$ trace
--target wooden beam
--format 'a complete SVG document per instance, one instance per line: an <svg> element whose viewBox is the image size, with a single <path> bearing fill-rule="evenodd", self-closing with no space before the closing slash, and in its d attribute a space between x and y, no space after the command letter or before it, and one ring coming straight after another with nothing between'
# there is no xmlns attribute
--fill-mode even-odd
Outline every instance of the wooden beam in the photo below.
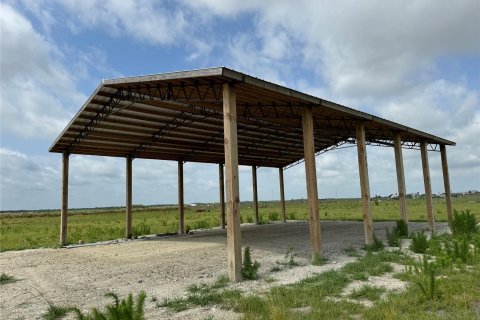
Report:
<svg viewBox="0 0 480 320"><path fill-rule="evenodd" d="M238 158L237 134L236 94L234 84L225 83L223 86L223 106L224 128L225 156L226 188L227 222L227 258L229 275L229 279L233 282L237 282L242 280L242 270L241 235L240 224L239 191Z"/></svg>
<svg viewBox="0 0 480 320"><path fill-rule="evenodd" d="M178 198L179 220L179 234L185 234L185 226L184 219L185 221L184 212L184 190L183 169L183 161L181 160L179 161L178 162Z"/></svg>
<svg viewBox="0 0 480 320"><path fill-rule="evenodd" d="M280 201L282 220L284 222L286 222L286 214L285 203L284 184L284 180L283 169L281 166L279 169L279 174L280 194Z"/></svg>
<svg viewBox="0 0 480 320"><path fill-rule="evenodd" d="M373 243L373 237L372 214L370 199L369 179L368 172L367 154L366 150L365 133L365 122L358 122L356 127L356 131L357 149L359 169L360 183L362 203L362 211L364 223L365 242L367 245Z"/></svg>
<svg viewBox="0 0 480 320"><path fill-rule="evenodd" d="M433 206L431 186L431 182L429 168L429 163L427 151L427 145L425 142L421 142L420 147L421 151L421 155L423 174L425 190L425 196L427 209L427 213L429 224L429 228L432 233L435 231L435 219L433 210Z"/></svg>
<svg viewBox="0 0 480 320"><path fill-rule="evenodd" d="M223 165L221 162L219 165L219 182L220 202L220 224L222 229L225 229L225 196L224 189L225 191L224 178L224 170Z"/></svg>
<svg viewBox="0 0 480 320"><path fill-rule="evenodd" d="M400 216L402 220L408 223L407 203L406 198L406 191L404 171L403 158L402 151L401 138L400 134L396 134L394 138L394 149L396 165L397 181L398 187L398 191L400 210Z"/></svg>
<svg viewBox="0 0 480 320"><path fill-rule="evenodd" d="M129 239L132 237L132 160L133 160L131 156L127 156L126 161L126 238Z"/></svg>
<svg viewBox="0 0 480 320"><path fill-rule="evenodd" d="M314 136L314 128L313 116L311 107L303 107L302 112L303 142L304 148L305 167L307 191L307 202L309 217L309 228L312 253L312 259L316 259L322 255L322 250L321 231L319 218L318 201L318 196L316 172Z"/></svg>
<svg viewBox="0 0 480 320"><path fill-rule="evenodd" d="M446 150L446 146L444 145L440 145L441 157L443 176L444 181L445 197L446 204L447 210L447 214L450 227L452 226L453 218L452 202L451 197L451 193L449 175L448 164Z"/></svg>
<svg viewBox="0 0 480 320"><path fill-rule="evenodd" d="M259 219L258 202L257 183L257 168L254 164L254 166L252 166L252 179L253 197L253 201L254 217L254 221L257 226L259 223Z"/></svg>
<svg viewBox="0 0 480 320"><path fill-rule="evenodd" d="M68 204L68 186L69 164L69 155L67 152L63 152L62 165L62 193L61 212L60 235L60 242L61 246L65 246L67 243L67 226Z"/></svg>

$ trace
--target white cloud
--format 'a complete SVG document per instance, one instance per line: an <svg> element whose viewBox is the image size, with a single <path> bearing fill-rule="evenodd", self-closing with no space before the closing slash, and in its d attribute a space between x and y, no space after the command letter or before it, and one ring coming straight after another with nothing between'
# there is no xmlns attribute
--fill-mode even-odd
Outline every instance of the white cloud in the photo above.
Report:
<svg viewBox="0 0 480 320"><path fill-rule="evenodd" d="M117 1L113 0L101 1L92 0L84 1L66 0L64 1L56 1L58 5L63 6L72 19L69 23L70 27L73 32L79 32L85 29L93 29L100 28L105 32L117 37L123 37L127 35L132 38L137 39L148 44L173 44L177 42L179 37L184 34L189 24L184 12L179 8L172 10L163 3L156 1L145 0L139 1L129 0Z"/></svg>
<svg viewBox="0 0 480 320"><path fill-rule="evenodd" d="M51 139L61 131L72 114L64 107L69 104L79 105L84 98L75 88L75 82L66 69L60 64L53 61L51 56L57 56L56 49L34 30L30 22L9 5L2 3L0 20L2 33L1 42L1 97L2 129L21 137L30 138L36 138L41 137Z"/></svg>
<svg viewBox="0 0 480 320"><path fill-rule="evenodd" d="M45 157L37 157L33 159L25 154L14 150L0 148L0 174L1 178L0 191L0 210L17 209L44 208L59 207L55 202L58 198L52 196L55 185L59 186L60 181L55 178L58 176L59 161L52 161Z"/></svg>

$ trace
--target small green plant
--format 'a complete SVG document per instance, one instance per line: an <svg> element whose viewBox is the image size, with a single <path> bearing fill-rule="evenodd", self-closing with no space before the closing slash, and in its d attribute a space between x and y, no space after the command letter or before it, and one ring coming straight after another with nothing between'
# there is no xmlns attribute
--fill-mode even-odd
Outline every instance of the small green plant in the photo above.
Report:
<svg viewBox="0 0 480 320"><path fill-rule="evenodd" d="M282 271L282 268L278 265L274 265L276 266L271 267L269 271L272 272L278 272Z"/></svg>
<svg viewBox="0 0 480 320"><path fill-rule="evenodd" d="M268 220L271 221L277 221L279 220L279 216L278 212L274 211L273 211L268 214Z"/></svg>
<svg viewBox="0 0 480 320"><path fill-rule="evenodd" d="M458 212L455 209L453 217L452 226L451 225L453 235L456 236L460 235L464 235L470 238L474 233L478 232L478 228L476 218L474 214L468 210Z"/></svg>
<svg viewBox="0 0 480 320"><path fill-rule="evenodd" d="M345 247L344 251L347 256L352 257L359 257L361 256L357 249L355 247L351 246L350 246L346 248Z"/></svg>
<svg viewBox="0 0 480 320"><path fill-rule="evenodd" d="M296 263L294 256L293 247L291 246L290 245L285 255L284 260L286 262L282 263L282 264L287 266L291 268L299 265L297 261Z"/></svg>
<svg viewBox="0 0 480 320"><path fill-rule="evenodd" d="M247 223L253 223L254 221L253 217L250 215L248 215L247 218Z"/></svg>
<svg viewBox="0 0 480 320"><path fill-rule="evenodd" d="M256 261L254 262L252 261L251 256L251 252L250 247L246 247L244 250L244 255L242 267L242 271L243 279L250 280L257 279L258 275L258 270L260 266L260 263Z"/></svg>
<svg viewBox="0 0 480 320"><path fill-rule="evenodd" d="M68 315L70 312L74 311L74 307L66 307L56 306L49 302L49 306L47 310L47 312L42 315L42 319L47 320L54 320L61 319Z"/></svg>
<svg viewBox="0 0 480 320"><path fill-rule="evenodd" d="M386 232L387 242L390 247L399 247L400 245L400 237L398 232L396 228L392 228L392 230L391 232L389 228L386 228Z"/></svg>
<svg viewBox="0 0 480 320"><path fill-rule="evenodd" d="M398 234L399 237L408 237L408 224L403 220L397 220L396 223L395 230Z"/></svg>
<svg viewBox="0 0 480 320"><path fill-rule="evenodd" d="M296 220L297 218L297 217L295 212L291 212L287 214L287 216L288 220Z"/></svg>
<svg viewBox="0 0 480 320"><path fill-rule="evenodd" d="M373 233L373 242L370 244L369 245L365 245L365 250L368 251L374 252L376 251L380 251L384 249L384 245L382 241Z"/></svg>
<svg viewBox="0 0 480 320"><path fill-rule="evenodd" d="M413 252L418 253L425 253L428 247L428 241L426 236L424 232L422 230L421 232L413 233L411 234L412 242L410 248Z"/></svg>
<svg viewBox="0 0 480 320"><path fill-rule="evenodd" d="M14 277L5 273L2 273L0 276L0 285L6 284L8 283L12 283L18 281L15 277Z"/></svg>
<svg viewBox="0 0 480 320"><path fill-rule="evenodd" d="M431 299L435 298L437 286L436 281L437 264L433 261L428 261L427 257L424 254L422 261L419 265L415 265L414 269L416 274L420 275L420 279L417 279L416 283L419 287L421 291L427 298Z"/></svg>
<svg viewBox="0 0 480 320"><path fill-rule="evenodd" d="M451 260L451 261L456 263L457 265L472 262L475 254L474 250L475 246L471 247L467 236L463 236L454 238L449 241L445 240L443 243L444 250L446 254Z"/></svg>
<svg viewBox="0 0 480 320"><path fill-rule="evenodd" d="M142 291L134 300L131 292L126 299L120 300L116 293L110 292L104 296L114 298L114 303L106 306L103 312L95 308L91 309L90 313L86 314L82 313L78 308L70 306L62 307L56 306L50 303L46 313L42 315L42 319L47 320L53 320L62 319L70 313L74 313L77 320L144 320L144 308L146 293Z"/></svg>
<svg viewBox="0 0 480 320"><path fill-rule="evenodd" d="M328 261L328 259L321 256L322 255L316 254L314 258L312 260L312 265L318 266L325 265Z"/></svg>

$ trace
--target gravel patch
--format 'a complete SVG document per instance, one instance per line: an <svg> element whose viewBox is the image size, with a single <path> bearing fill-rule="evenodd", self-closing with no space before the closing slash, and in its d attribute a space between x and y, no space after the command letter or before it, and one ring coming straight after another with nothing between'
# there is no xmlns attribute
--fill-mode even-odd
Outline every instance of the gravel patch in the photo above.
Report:
<svg viewBox="0 0 480 320"><path fill-rule="evenodd" d="M183 295L189 285L202 282L210 283L226 273L226 230L195 231L192 235L169 237L149 237L135 240L106 242L101 245L85 245L59 249L40 249L6 252L0 253L0 271L11 275L20 280L14 283L2 285L0 295L0 311L2 319L38 319L46 310L49 302L59 305L75 305L86 311L94 307L101 308L112 300L104 297L105 293L112 291L124 297L131 292L135 294L143 290L147 292L146 313L148 319L202 319L211 315L216 319L234 319L238 317L235 313L213 307L189 310L178 314L168 314L164 308L158 308L151 298L156 297L157 301ZM232 285L245 292L260 293L275 285L292 283L314 274L342 266L355 258L346 256L344 250L351 247L359 249L364 245L363 223L347 221L321 221L324 255L329 260L325 266L313 266L309 264L311 257L307 223L303 221L290 221L286 224L278 223L256 226L242 224L242 247L251 246L253 259L261 262L260 279ZM300 266L274 273L269 270L284 259L285 253L291 247ZM394 227L393 222L375 222L374 231L381 239L385 239L385 227ZM410 223L410 231L428 228L426 223ZM446 228L445 224L438 223L437 228Z"/></svg>

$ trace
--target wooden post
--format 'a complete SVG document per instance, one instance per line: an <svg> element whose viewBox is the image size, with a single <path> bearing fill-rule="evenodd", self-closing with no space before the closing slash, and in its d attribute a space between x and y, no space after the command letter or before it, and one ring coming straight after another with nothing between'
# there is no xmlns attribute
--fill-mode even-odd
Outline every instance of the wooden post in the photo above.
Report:
<svg viewBox="0 0 480 320"><path fill-rule="evenodd" d="M179 220L179 234L185 234L184 213L184 194L183 173L183 161L181 160L179 161L178 162L178 198Z"/></svg>
<svg viewBox="0 0 480 320"><path fill-rule="evenodd" d="M302 107L302 117L303 137L304 151L305 167L307 191L307 204L309 216L309 227L312 255L312 259L316 259L322 255L322 250L321 231L319 218L318 201L318 196L316 172L315 155L314 136L313 125L314 127L312 108L310 107Z"/></svg>
<svg viewBox="0 0 480 320"><path fill-rule="evenodd" d="M280 201L282 220L284 222L286 222L286 217L285 200L284 187L284 183L283 168L281 167L279 167L279 174L280 194Z"/></svg>
<svg viewBox="0 0 480 320"><path fill-rule="evenodd" d="M62 193L61 212L60 235L60 242L61 246L65 246L67 243L67 226L68 204L68 186L69 164L69 153L64 150L62 160Z"/></svg>
<svg viewBox="0 0 480 320"><path fill-rule="evenodd" d="M433 209L432 195L429 168L429 164L427 150L427 145L425 142L421 142L420 146L421 148L421 153L422 165L424 181L425 191L425 195L427 210L427 214L429 222L429 228L432 233L435 231L435 221Z"/></svg>
<svg viewBox="0 0 480 320"><path fill-rule="evenodd" d="M256 166L252 166L252 177L253 197L253 201L254 217L254 221L257 226L259 223L259 219L258 202L257 185L257 181Z"/></svg>
<svg viewBox="0 0 480 320"><path fill-rule="evenodd" d="M229 279L234 282L242 281L242 270L241 235L240 224L239 191L238 160L237 127L236 94L233 84L225 83L223 86L223 107L224 129L225 164L226 182L226 195L227 217L227 258L229 274Z"/></svg>
<svg viewBox="0 0 480 320"><path fill-rule="evenodd" d="M447 210L447 214L450 227L451 227L453 220L452 206L451 197L451 193L449 176L448 165L446 150L446 146L444 145L440 145L441 157L443 176L444 181L445 197L446 204Z"/></svg>
<svg viewBox="0 0 480 320"><path fill-rule="evenodd" d="M129 239L132 237L132 158L129 154L126 159L126 238Z"/></svg>
<svg viewBox="0 0 480 320"><path fill-rule="evenodd" d="M406 196L406 190L405 181L403 160L402 151L401 138L400 134L396 134L394 138L394 149L396 165L397 181L398 187L398 191L400 210L400 216L402 220L406 223L408 223L407 205Z"/></svg>
<svg viewBox="0 0 480 320"><path fill-rule="evenodd" d="M219 165L219 182L220 202L220 224L222 229L225 229L225 199L224 188L225 190L224 183L224 172L223 165L221 162Z"/></svg>
<svg viewBox="0 0 480 320"><path fill-rule="evenodd" d="M364 223L365 242L367 245L373 243L372 211L371 209L369 184L368 167L366 147L365 130L365 122L359 122L356 127L356 131L357 149L359 169L360 183L362 203L362 211Z"/></svg>

